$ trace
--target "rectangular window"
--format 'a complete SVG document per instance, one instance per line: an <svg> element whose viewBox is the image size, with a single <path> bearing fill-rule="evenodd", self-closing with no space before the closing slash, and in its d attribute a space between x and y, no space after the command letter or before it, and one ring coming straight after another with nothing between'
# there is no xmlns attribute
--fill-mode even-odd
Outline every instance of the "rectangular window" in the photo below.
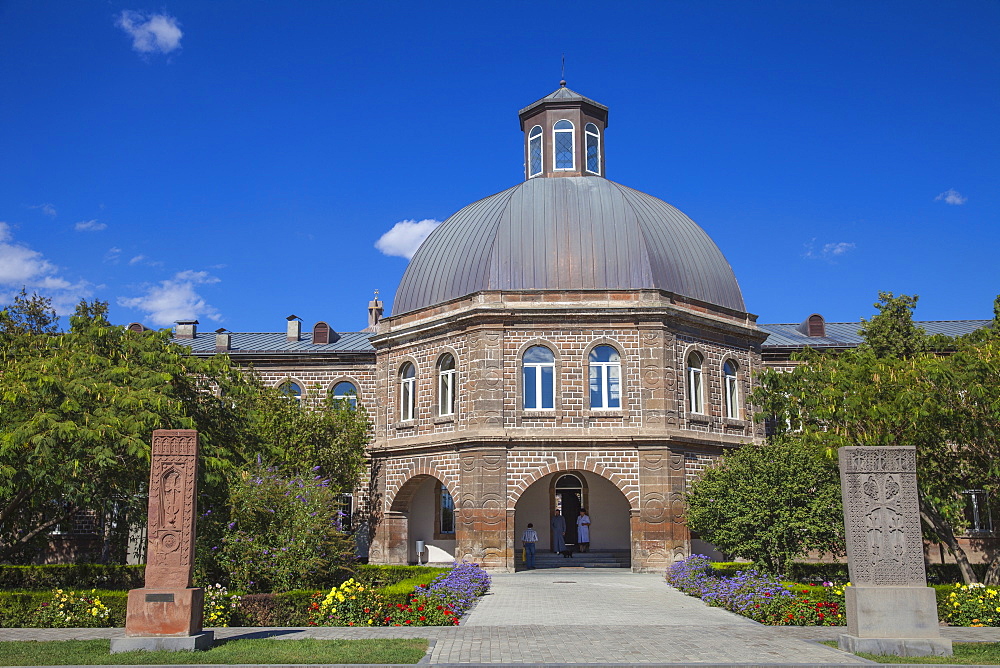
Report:
<svg viewBox="0 0 1000 668"><path fill-rule="evenodd" d="M616 409L621 408L621 387L620 382L621 366L617 364L612 364L607 367L608 383L608 408Z"/></svg>
<svg viewBox="0 0 1000 668"><path fill-rule="evenodd" d="M603 388L604 384L603 371L603 367L592 363L590 366L590 404L591 408L604 408Z"/></svg>
<svg viewBox="0 0 1000 668"><path fill-rule="evenodd" d="M540 368L541 374L541 408L546 409L554 409L554 366L544 366Z"/></svg>
<svg viewBox="0 0 1000 668"><path fill-rule="evenodd" d="M455 521L454 502L450 493L445 489L441 483L437 483L437 491L439 500L438 509L438 534L447 535L453 535L455 532Z"/></svg>
<svg viewBox="0 0 1000 668"><path fill-rule="evenodd" d="M573 146L573 137L574 133L571 131L555 131L555 155L556 169L573 169L574 165Z"/></svg>
<svg viewBox="0 0 1000 668"><path fill-rule="evenodd" d="M524 409L539 409L537 394L537 387L536 376L538 372L538 367L525 365L523 371L524 397Z"/></svg>
<svg viewBox="0 0 1000 668"><path fill-rule="evenodd" d="M703 413L702 384L702 373L700 368L689 367L688 372L689 405L692 413Z"/></svg>
<svg viewBox="0 0 1000 668"><path fill-rule="evenodd" d="M991 533L993 530L990 509L988 503L988 496L986 491L981 489L970 489L963 492L966 497L966 504L965 513L969 528L968 530L969 534L978 534Z"/></svg>

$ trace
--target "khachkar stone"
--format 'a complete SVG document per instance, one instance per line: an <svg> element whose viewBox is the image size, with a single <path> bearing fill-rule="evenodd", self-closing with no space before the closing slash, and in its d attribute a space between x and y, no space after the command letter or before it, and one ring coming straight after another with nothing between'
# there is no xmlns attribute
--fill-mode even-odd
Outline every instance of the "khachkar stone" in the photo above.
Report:
<svg viewBox="0 0 1000 668"><path fill-rule="evenodd" d="M147 562L144 588L131 590L128 597L125 637L112 638L111 652L164 649L173 650L208 649L212 645L213 633L202 630L204 590L191 586L194 560L197 483L198 436L196 430L157 430L153 432L151 471L149 488Z"/></svg>
<svg viewBox="0 0 1000 668"><path fill-rule="evenodd" d="M839 648L849 651L905 656L952 655L951 641L940 637L935 592L926 584L916 471L916 453L914 447L845 447L839 449L839 458L851 587L845 589L848 633L839 636Z"/></svg>

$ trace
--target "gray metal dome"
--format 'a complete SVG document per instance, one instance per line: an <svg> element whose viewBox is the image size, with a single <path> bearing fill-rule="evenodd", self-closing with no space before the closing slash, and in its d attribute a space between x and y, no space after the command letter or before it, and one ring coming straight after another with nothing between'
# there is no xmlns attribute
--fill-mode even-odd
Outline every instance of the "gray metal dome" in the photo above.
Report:
<svg viewBox="0 0 1000 668"><path fill-rule="evenodd" d="M659 289L739 311L746 309L734 272L715 243L696 223L672 206L652 196L599 177L535 178L469 205L448 218L424 241L410 262L397 290L392 313L399 315L483 290Z"/></svg>

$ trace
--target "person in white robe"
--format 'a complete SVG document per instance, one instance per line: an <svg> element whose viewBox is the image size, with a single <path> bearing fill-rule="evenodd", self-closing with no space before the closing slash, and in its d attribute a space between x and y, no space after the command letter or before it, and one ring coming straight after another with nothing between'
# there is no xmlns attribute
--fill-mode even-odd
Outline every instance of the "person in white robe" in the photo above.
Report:
<svg viewBox="0 0 1000 668"><path fill-rule="evenodd" d="M591 522L585 508L581 508L577 520L577 542L581 552L589 552L590 536L590 526Z"/></svg>

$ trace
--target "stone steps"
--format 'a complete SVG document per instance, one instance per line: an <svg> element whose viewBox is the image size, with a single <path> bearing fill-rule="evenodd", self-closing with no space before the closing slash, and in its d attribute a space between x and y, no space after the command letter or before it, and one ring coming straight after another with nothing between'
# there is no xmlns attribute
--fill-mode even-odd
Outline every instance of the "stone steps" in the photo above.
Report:
<svg viewBox="0 0 1000 668"><path fill-rule="evenodd" d="M572 558L566 558L561 555L548 552L541 552L536 555L536 569L565 568L631 568L631 561L629 552L613 551L592 551L585 553L574 553ZM516 568L523 571L524 565L518 552Z"/></svg>

